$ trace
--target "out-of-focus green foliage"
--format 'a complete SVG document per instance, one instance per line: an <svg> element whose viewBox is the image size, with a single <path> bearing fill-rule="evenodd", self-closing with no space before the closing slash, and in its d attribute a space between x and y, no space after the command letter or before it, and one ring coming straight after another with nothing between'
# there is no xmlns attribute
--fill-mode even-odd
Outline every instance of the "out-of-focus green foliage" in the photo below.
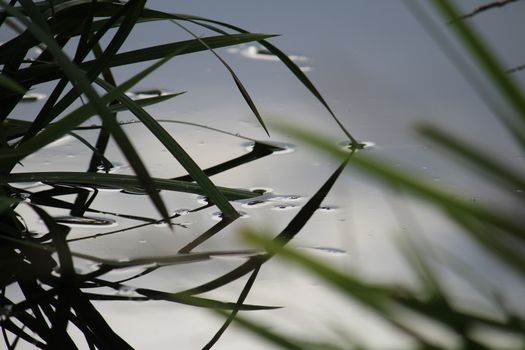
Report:
<svg viewBox="0 0 525 350"><path fill-rule="evenodd" d="M475 275L452 260L444 268L453 269L465 281L481 292L498 312L488 316L464 307L447 292L435 268L435 262L427 256L428 251L410 241L404 242L402 251L419 284L417 288L367 282L361 277L343 273L297 250L268 239L268 232L247 231L243 235L252 243L299 265L344 294L349 300L356 301L414 341L414 349L449 349L445 344L454 343L453 349L493 349L493 344L475 334L481 329L492 336L497 334L513 338L517 350L525 347L525 316L522 310L511 307L495 293L489 285L480 286ZM358 169L375 177L380 184L402 190L425 201L457 225L459 231L516 276L517 282L525 285L525 230L522 217L511 216L507 211L458 198L457 194L445 191L433 181L413 172L388 165L388 160L376 158L372 152L358 152L348 161L349 167ZM524 92L483 40L460 14L453 2L448 0L437 0L430 3L445 23L449 23L456 39L491 83L492 93L507 104L509 113L494 115L509 129L509 136L525 154L525 146L521 141L525 132L525 103ZM510 159L496 159L478 146L466 142L459 136L430 124L419 124L416 129L425 140L440 148L443 154L460 161L475 176L486 177L494 187L507 192L510 198L518 198L520 211L525 208L522 192L525 187L525 177ZM246 319L241 319L238 323L281 348L290 349L316 349L320 347L281 333L271 331ZM331 156L343 160L350 156L341 147L313 132L288 125L282 125L283 131L316 147ZM454 49L422 5L408 0L407 5L449 54ZM450 332L447 341L438 343L425 336L417 322L406 323L406 310ZM341 347L341 340L325 339L330 346L341 349L362 349L357 343ZM453 52L450 56L462 71L464 64L458 60L462 55ZM367 333L357 325L354 331ZM480 140L480 144L486 144L486 140Z"/></svg>

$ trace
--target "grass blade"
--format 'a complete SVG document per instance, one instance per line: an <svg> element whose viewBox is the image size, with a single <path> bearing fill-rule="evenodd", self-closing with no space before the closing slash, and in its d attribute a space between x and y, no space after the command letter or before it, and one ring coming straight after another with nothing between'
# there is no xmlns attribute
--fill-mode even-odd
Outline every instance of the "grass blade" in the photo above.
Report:
<svg viewBox="0 0 525 350"><path fill-rule="evenodd" d="M111 328L89 300L87 296L80 292L77 292L74 298L73 308L77 317L95 333L99 339L103 348L112 349L132 350L134 349Z"/></svg>
<svg viewBox="0 0 525 350"><path fill-rule="evenodd" d="M501 95L507 102L518 114L522 123L522 128L525 127L525 97L519 87L505 71L504 66L490 49L479 39L479 35L475 33L473 28L465 21L454 21L452 26L461 42L470 52L473 57L491 80L493 86L498 89ZM449 0L435 0L431 2L447 21L455 20L461 16L460 12L456 8Z"/></svg>
<svg viewBox="0 0 525 350"><path fill-rule="evenodd" d="M501 262L505 264L511 269L515 270L520 276L525 276L525 258L522 249L525 245L521 244L511 239L503 232L495 229L481 218L474 218L467 215L463 215L453 211L448 212L450 218L465 229L466 234L474 241L484 248L490 254L497 258Z"/></svg>
<svg viewBox="0 0 525 350"><path fill-rule="evenodd" d="M166 101L174 97L184 94L186 92L179 92L177 93L168 93L157 96L144 98L134 99L133 100L138 106L143 107L149 106ZM128 110L128 109L123 103L117 103L119 104L114 104L109 107L112 112L118 112Z"/></svg>
<svg viewBox="0 0 525 350"><path fill-rule="evenodd" d="M269 132L253 101L251 97L242 83L234 71L226 62L222 57L217 54L214 50L191 31L187 28L176 21L172 20L171 22L175 24L184 30L191 35L210 51L223 65L229 72L233 79L238 89L260 124L263 128L268 136L270 136Z"/></svg>
<svg viewBox="0 0 525 350"><path fill-rule="evenodd" d="M297 342L292 341L288 335L282 335L275 332L271 331L264 327L254 322L249 321L241 317L236 317L236 322L243 327L251 331L272 344L279 347L283 349L294 350L305 350L302 346L298 345ZM229 316L223 311L215 309L215 312L224 316Z"/></svg>
<svg viewBox="0 0 525 350"><path fill-rule="evenodd" d="M2 86L16 93L20 94L24 94L27 90L23 87L16 81L3 74L0 74L0 86Z"/></svg>
<svg viewBox="0 0 525 350"><path fill-rule="evenodd" d="M441 48L442 50L456 67L480 98L491 111L503 124L509 133L518 143L521 147L525 149L525 129L518 126L520 122L509 116L509 111L501 99L497 98L491 89L481 78L472 64L472 61L461 52L448 38L436 22L433 16L431 16L419 2L404 0L404 4L413 14L423 28Z"/></svg>
<svg viewBox="0 0 525 350"><path fill-rule="evenodd" d="M510 192L519 195L516 190L521 189L525 189L525 180L520 173L514 170L499 160L494 158L471 146L462 141L458 138L453 136L449 133L438 128L427 124L422 124L417 127L418 132L428 139L467 162L475 166L481 170L493 180L507 186ZM523 199L521 195L519 198Z"/></svg>
<svg viewBox="0 0 525 350"><path fill-rule="evenodd" d="M202 45L202 41L210 48L217 48L265 39L276 36L274 35L255 33L245 33L247 34L223 35L199 38L199 40L194 39L140 49L130 51L118 54L111 60L110 67L132 64L162 58L168 53L179 50L177 54L181 55L204 51L208 49ZM89 61L84 64L90 67L95 61Z"/></svg>
<svg viewBox="0 0 525 350"><path fill-rule="evenodd" d="M189 40L149 47L117 54L110 59L109 67L114 67L143 62L162 58L175 51L179 55L189 54L206 50L198 40ZM20 82L32 85L38 84L59 78L63 75L56 70L60 67L53 63L48 63L21 69L13 74L13 78ZM274 35L251 33L249 34L240 34L224 36L224 35L200 38L203 41L211 48L216 48L235 45L239 44L263 39L273 37ZM96 63L96 59L79 64L79 67L84 70L88 70Z"/></svg>
<svg viewBox="0 0 525 350"><path fill-rule="evenodd" d="M278 150L282 150L282 148L268 144L262 143L254 140L254 145L252 150L248 153L241 156L237 157L203 170L206 175L210 176L221 173L234 168L253 161L267 156ZM173 179L183 181L192 181L191 177L187 175L181 176Z"/></svg>
<svg viewBox="0 0 525 350"><path fill-rule="evenodd" d="M178 252L182 254L187 254L212 237L224 229L234 221L234 219L226 218L222 218L219 222L214 225L198 236L190 242L183 246Z"/></svg>
<svg viewBox="0 0 525 350"><path fill-rule="evenodd" d="M93 183L105 186L122 189L135 189L140 188L141 182L137 176L116 174L93 173L73 172L32 172L28 173L17 173L6 175L0 177L0 184L39 181L54 184L66 183L83 185L93 184ZM192 193L204 195L204 190L197 184L181 181L166 179L152 178L155 188L162 190L166 190ZM218 187L218 189L224 196L234 199L245 199L252 198L259 195L250 191Z"/></svg>
<svg viewBox="0 0 525 350"><path fill-rule="evenodd" d="M60 264L60 272L59 287L57 293L57 306L51 320L51 330L49 338L46 345L51 348L58 347L62 344L64 344L64 340L69 338L67 331L67 326L69 322L69 312L72 302L72 298L75 287L75 275L71 253L65 239L70 229L66 226L57 224L44 210L37 206L31 206L44 221L49 231L52 238L52 243L54 246L58 256Z"/></svg>
<svg viewBox="0 0 525 350"><path fill-rule="evenodd" d="M68 134L74 137L93 152L93 156L97 158L99 162L103 165L104 169L110 169L114 166L113 165L97 148L93 146L85 139L79 135L73 132L69 132Z"/></svg>
<svg viewBox="0 0 525 350"><path fill-rule="evenodd" d="M202 349L207 350L211 349L213 346L220 338L235 318L238 312L243 305L244 301L253 285L255 281L260 268L260 267L255 268L244 287L238 299L234 309L233 309L225 322L221 328L217 332L213 337Z"/></svg>

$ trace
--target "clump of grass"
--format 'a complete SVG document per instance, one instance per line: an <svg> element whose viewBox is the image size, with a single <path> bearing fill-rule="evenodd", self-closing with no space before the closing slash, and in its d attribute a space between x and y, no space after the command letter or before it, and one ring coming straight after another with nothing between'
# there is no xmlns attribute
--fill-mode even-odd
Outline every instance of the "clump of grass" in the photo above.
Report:
<svg viewBox="0 0 525 350"><path fill-rule="evenodd" d="M227 23L196 16L162 12L147 8L145 0L89 2L79 1L32 2L21 1L0 2L0 30L9 27L19 33L0 46L0 235L1 264L0 323L6 348L14 349L23 341L39 348L76 348L77 344L67 330L74 326L83 334L90 349L131 349L130 345L108 325L92 302L98 300L159 300L231 311L231 317L206 346L211 347L225 330L238 311L268 309L272 306L244 304L244 300L254 282L259 268L272 254L256 255L238 268L205 284L178 293L168 293L150 288L136 288L131 296L92 292L93 288L103 287L117 291L127 289L133 280L169 265L207 260L212 256L241 253L237 251L192 252L201 244L221 231L240 216L230 201L260 196L260 192L216 186L209 177L279 151L278 146L255 140L253 150L247 154L202 170L173 135L162 126L166 121L158 120L143 108L178 97L181 93L160 94L139 99L129 93L139 82L167 62L180 56L208 50L230 71L234 84L262 127L268 131L249 93L233 70L214 49L256 41L277 57L324 106L349 139L353 149L360 148L359 143L341 124L316 88L304 74L283 52L268 41L274 35L253 33ZM63 223L101 225L108 222L88 216L94 212L139 221L137 225L81 238L91 239L161 223L174 224L170 221L182 214L177 213L170 215L159 191L187 192L199 194L207 198L207 204L190 210L195 213L215 205L221 212L221 221L171 255L123 261L116 261L74 251L69 244L80 239L68 237L72 229ZM91 151L91 157L85 159L85 172L18 172L17 164L24 164L24 159L66 135L71 135ZM135 148L126 132L126 124L117 119L120 111L129 111L187 172L186 176L175 178L154 178L142 159L145 150ZM120 212L100 211L93 204L99 189L116 189L131 194L146 194L161 218L144 217ZM187 40L158 44L125 52L120 49L140 24L151 21L170 21L189 36ZM341 172L341 166L277 239L284 245L299 232ZM33 88L45 83L52 85L51 92L36 115L24 120L13 117L13 111ZM236 303L198 297L200 293L230 283L246 273L253 274ZM133 175L112 174L113 163L106 153L110 139L114 141L133 171ZM25 223L19 212L20 207L29 207L43 222L47 232L36 235ZM111 68L150 62L148 66L119 83L115 79ZM111 271L127 267L149 265L140 273L119 282L104 278ZM82 274L74 269L77 259L89 260L98 264L94 271ZM45 190L21 188L19 183L28 181L46 184ZM71 218L54 218L48 208L69 210ZM86 130L95 130L99 133L94 145L81 135ZM200 27L213 34L202 37L195 36L189 26ZM15 286L24 297L23 301L14 301L8 293ZM31 58L30 51L37 46L41 50L36 58ZM93 116L100 120L99 125L85 125ZM74 200L63 200L62 195L74 195Z"/></svg>

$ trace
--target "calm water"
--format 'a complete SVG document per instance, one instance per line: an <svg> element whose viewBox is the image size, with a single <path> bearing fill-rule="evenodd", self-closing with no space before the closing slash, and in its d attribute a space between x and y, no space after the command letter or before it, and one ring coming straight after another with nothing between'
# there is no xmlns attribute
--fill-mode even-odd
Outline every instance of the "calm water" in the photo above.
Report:
<svg viewBox="0 0 525 350"><path fill-rule="evenodd" d="M219 19L256 32L283 34L271 41L289 54L317 86L342 121L358 139L374 143L367 151L384 157L394 165L419 172L445 188L485 204L508 208L510 213L522 214L522 208L509 198L440 155L415 136L412 127L414 121L432 121L485 146L490 152L523 168L523 159L494 117L401 2L395 1L227 1L195 1L174 5L156 0L149 7ZM304 145L277 132L271 125L283 120L321 132L339 143L346 140L326 111L285 69L257 46L248 44L218 51L242 79L268 123L272 137L285 150L212 177L216 184L228 187L266 190L260 198L233 203L243 216L197 249L203 251L249 249L235 234L244 226L254 226L277 234L335 169L338 164ZM297 246L343 270L383 281L410 281L410 276L396 252L395 242L400 233L428 239L465 258L496 285L507 285L510 298L518 298L525 291L481 253L456 234L457 229L423 204L386 189L349 168L312 219L293 242ZM271 260L262 270L247 303L284 306L281 310L251 312L247 316L289 333L333 337L340 330L373 346L405 344L405 339L298 268ZM89 239L93 234L114 232L134 224L138 221L105 214L118 211L130 215L157 217L145 196L105 190L100 193L91 207L99 209L91 226L74 224L72 250L123 261L144 257L171 255L220 219L214 207L194 213L188 212L203 204L203 199L194 194L162 193L170 211L178 214L174 233L161 224ZM140 84L138 90L159 89L188 93L147 110L158 119L194 122L255 139L269 140L245 104L227 72L212 55L204 53L178 58ZM101 302L97 305L112 327L136 348L167 348L196 349L202 347L223 322L206 310L160 302ZM149 286L166 291L178 291L203 283L242 264L248 255L218 255L197 263L169 266L129 283L130 288L118 293L133 296L133 288ZM203 168L250 152L248 140L187 125L163 124ZM525 5L521 3L478 17L475 21L511 67L525 62L525 43L516 36L525 31L525 23L521 20ZM90 151L69 137L26 160L20 171L85 170L85 160ZM134 143L139 146L154 177L173 177L183 175L183 170L138 123L126 127ZM173 23L151 23L143 25L125 50L187 38ZM270 348L233 326L216 345L216 349L266 349ZM204 295L221 300L236 301L245 279ZM117 166L112 172L128 175L131 171L122 155L112 146L107 155ZM447 275L451 290L459 294L473 293L472 300L481 298L454 275ZM112 272L110 279L119 280L137 273L146 267L132 267ZM22 106L18 116L28 115L42 101ZM77 269L82 272L93 270L94 264L79 260ZM38 231L40 222L28 212L28 224ZM117 68L116 76L122 82L131 72ZM97 134L83 131L82 136L94 143ZM466 1L461 4L468 10L478 2ZM65 211L56 211L57 217L69 214ZM122 120L134 119L123 114ZM197 36L205 33L195 29Z"/></svg>

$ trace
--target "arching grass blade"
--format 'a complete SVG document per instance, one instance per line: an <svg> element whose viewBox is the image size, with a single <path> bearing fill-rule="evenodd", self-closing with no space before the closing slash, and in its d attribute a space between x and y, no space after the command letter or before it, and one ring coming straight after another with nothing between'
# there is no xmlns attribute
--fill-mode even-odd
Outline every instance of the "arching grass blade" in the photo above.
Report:
<svg viewBox="0 0 525 350"><path fill-rule="evenodd" d="M28 182L37 181L55 184L65 183L82 185L83 184L87 185L95 183L104 186L121 189L135 189L141 186L141 181L137 176L116 174L94 173L72 172L32 172L30 173L14 173L0 177L0 183L4 184L20 182ZM207 193L197 184L183 181L167 179L151 178L157 190L166 190L193 193L203 195ZM217 188L225 197L233 199L248 199L259 195L250 191L219 187Z"/></svg>

